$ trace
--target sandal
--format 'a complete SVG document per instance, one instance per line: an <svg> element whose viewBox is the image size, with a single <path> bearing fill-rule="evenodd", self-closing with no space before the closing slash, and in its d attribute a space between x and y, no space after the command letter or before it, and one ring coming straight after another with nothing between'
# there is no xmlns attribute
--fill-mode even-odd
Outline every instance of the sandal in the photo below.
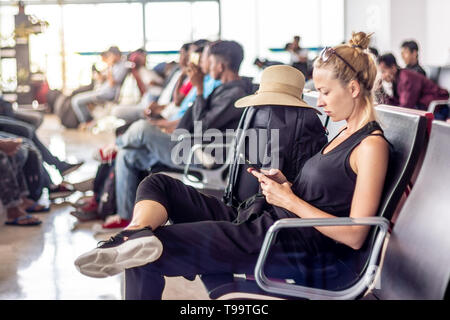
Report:
<svg viewBox="0 0 450 320"><path fill-rule="evenodd" d="M5 225L18 226L36 226L41 224L42 222L42 221L35 219L37 220L25 223L20 223L20 221L25 220L29 220L34 218L33 216L29 215L24 215L26 216L22 216L18 217L11 221L7 221L6 220Z"/></svg>
<svg viewBox="0 0 450 320"><path fill-rule="evenodd" d="M54 187L49 188L49 198L50 200L54 200L58 198L65 198L71 195L76 191L73 186L73 185L66 183L62 183Z"/></svg>
<svg viewBox="0 0 450 320"><path fill-rule="evenodd" d="M70 214L75 217L81 222L86 222L96 220L102 220L97 213L97 212L92 211L90 212L86 212L77 210L75 211L71 211Z"/></svg>

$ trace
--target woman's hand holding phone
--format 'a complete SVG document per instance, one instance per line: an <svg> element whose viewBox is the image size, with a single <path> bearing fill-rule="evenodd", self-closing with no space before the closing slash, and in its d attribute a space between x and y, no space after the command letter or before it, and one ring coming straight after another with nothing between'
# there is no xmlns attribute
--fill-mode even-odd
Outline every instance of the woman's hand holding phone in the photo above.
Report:
<svg viewBox="0 0 450 320"><path fill-rule="evenodd" d="M288 182L287 179L282 172L278 169L272 169L274 168L268 169L261 169L253 167L251 167L247 169L248 172L252 174L256 177L259 178L261 174L280 184L282 184L286 182ZM254 174L254 172L258 173L259 175Z"/></svg>
<svg viewBox="0 0 450 320"><path fill-rule="evenodd" d="M257 171L253 168L248 168L248 172L252 174L257 177L261 187L262 193L265 197L268 203L274 205L288 209L288 206L293 200L296 197L291 188L291 183L289 183L283 174L277 169L263 170ZM265 173L273 173L270 175L266 175ZM277 181L285 181L281 183Z"/></svg>

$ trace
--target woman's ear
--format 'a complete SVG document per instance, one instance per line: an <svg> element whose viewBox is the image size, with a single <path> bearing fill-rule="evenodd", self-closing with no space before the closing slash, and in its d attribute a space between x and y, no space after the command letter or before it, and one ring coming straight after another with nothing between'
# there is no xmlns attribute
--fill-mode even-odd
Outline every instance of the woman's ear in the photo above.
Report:
<svg viewBox="0 0 450 320"><path fill-rule="evenodd" d="M349 84L349 89L351 93L352 97L352 98L356 98L360 95L361 89L360 84L359 82L355 80L351 80Z"/></svg>

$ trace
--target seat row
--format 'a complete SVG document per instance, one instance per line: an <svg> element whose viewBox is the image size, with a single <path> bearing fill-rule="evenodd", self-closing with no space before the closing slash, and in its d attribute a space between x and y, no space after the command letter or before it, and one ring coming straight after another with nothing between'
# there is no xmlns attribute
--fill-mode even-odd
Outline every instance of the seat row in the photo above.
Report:
<svg viewBox="0 0 450 320"><path fill-rule="evenodd" d="M447 230L450 225L450 196L450 124L440 121L433 121L433 115L429 112L382 105L375 108L386 137L393 146L393 156L390 163L381 203L376 217L360 219L343 218L327 219L283 219L276 222L267 233L254 273L250 275L223 274L202 276L202 280L212 299L261 298L350 299L366 297L381 299L443 299L447 294L450 277L450 238ZM338 260L328 265L322 257L304 263L308 266L307 272L299 270L299 277L295 279L273 279L266 277L264 271L271 246L276 240L278 234L287 228L302 228L333 225L370 225L373 230L357 258L347 258L344 249ZM201 189L208 186L201 181L201 171L208 172L203 168L197 167L198 176L192 175L189 168L179 177ZM328 124L325 116L318 116L332 138L340 124ZM231 159L236 158L238 136L231 146ZM229 166L224 165L214 169L223 174ZM221 187L215 187L216 195L222 192ZM361 270L357 274L348 270ZM232 182L228 180L228 188Z"/></svg>

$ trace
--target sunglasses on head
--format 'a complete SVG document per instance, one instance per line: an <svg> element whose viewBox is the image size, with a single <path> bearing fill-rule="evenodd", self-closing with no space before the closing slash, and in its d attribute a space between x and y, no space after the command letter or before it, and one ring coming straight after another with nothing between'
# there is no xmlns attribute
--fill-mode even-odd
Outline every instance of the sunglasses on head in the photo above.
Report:
<svg viewBox="0 0 450 320"><path fill-rule="evenodd" d="M358 73L352 65L345 60L342 56L338 54L334 48L330 47L326 47L321 51L320 55L320 59L324 62L326 62L333 54L337 56L339 58L352 70L356 73Z"/></svg>

